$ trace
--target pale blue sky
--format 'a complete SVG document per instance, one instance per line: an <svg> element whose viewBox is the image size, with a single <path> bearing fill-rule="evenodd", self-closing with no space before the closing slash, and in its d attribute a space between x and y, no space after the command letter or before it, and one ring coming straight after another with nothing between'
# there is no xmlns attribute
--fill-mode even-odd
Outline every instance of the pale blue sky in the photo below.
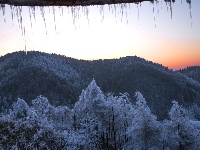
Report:
<svg viewBox="0 0 200 150"><path fill-rule="evenodd" d="M0 55L2 55L16 51L25 49L25 40L26 42L26 49L60 54L80 59L118 58L129 55L135 55L176 69L187 66L200 64L200 0L192 0L192 19L191 21L189 5L185 1L177 0L172 6L172 19L171 16L170 7L162 0L157 4L152 4L148 2L144 2L139 5L133 4L127 5L123 9L123 17L121 17L122 12L121 5L116 5L116 15L114 5L110 6L110 11L107 5L104 6L101 14L100 10L101 10L100 6L80 7L80 11L75 11L72 15L71 11L73 8L68 7L63 7L63 16L62 13L62 9L55 7L55 11L56 31L55 27L53 11L52 7L48 7L44 8L45 15L46 30L39 6L36 9L36 21L35 21L31 12L32 28L31 25L28 7L23 7L22 12L23 26L25 26L26 32L25 38L21 33L16 15L12 22L10 7L6 5L5 17L0 11ZM73 19L76 14L75 25L73 23ZM4 17L7 20L4 23ZM89 13L87 17L87 9ZM16 14L15 10L12 14Z"/></svg>

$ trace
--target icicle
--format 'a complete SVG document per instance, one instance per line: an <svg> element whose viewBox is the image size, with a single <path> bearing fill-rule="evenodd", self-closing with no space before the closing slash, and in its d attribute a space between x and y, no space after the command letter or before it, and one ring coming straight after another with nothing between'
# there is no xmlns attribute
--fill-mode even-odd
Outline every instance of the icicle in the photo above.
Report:
<svg viewBox="0 0 200 150"><path fill-rule="evenodd" d="M73 20L73 23L76 28L76 21L78 17L79 10L77 6L73 6L72 8L71 6L71 12ZM88 12L84 13L87 14L87 13Z"/></svg>
<svg viewBox="0 0 200 150"><path fill-rule="evenodd" d="M33 6L31 6L32 14L34 17L35 22L36 22L35 13L35 7Z"/></svg>
<svg viewBox="0 0 200 150"><path fill-rule="evenodd" d="M77 5L78 9L78 17L77 15L78 19L80 18L80 14L81 6L78 7Z"/></svg>
<svg viewBox="0 0 200 150"><path fill-rule="evenodd" d="M128 15L127 8L128 10L127 4L125 4L126 6L126 22L128 25ZM129 3L129 7L130 9L130 5Z"/></svg>
<svg viewBox="0 0 200 150"><path fill-rule="evenodd" d="M116 8L116 4L114 4L115 17L116 19L116 12L117 14Z"/></svg>
<svg viewBox="0 0 200 150"><path fill-rule="evenodd" d="M77 18L77 14L76 7L73 8L74 14L73 13L74 17L73 20L74 18L74 25L77 26L75 25Z"/></svg>
<svg viewBox="0 0 200 150"><path fill-rule="evenodd" d="M86 5L86 13L88 24L89 26L89 9Z"/></svg>
<svg viewBox="0 0 200 150"><path fill-rule="evenodd" d="M60 16L64 17L63 16L63 6L59 6L59 10ZM78 7L78 6L77 5L77 7Z"/></svg>
<svg viewBox="0 0 200 150"><path fill-rule="evenodd" d="M192 11L191 1L190 0L189 7L190 11L190 15L191 27L193 26Z"/></svg>
<svg viewBox="0 0 200 150"><path fill-rule="evenodd" d="M168 4L166 1L167 11L168 12L169 11Z"/></svg>
<svg viewBox="0 0 200 150"><path fill-rule="evenodd" d="M25 48L25 52L27 55L26 44L26 38L25 33L26 35L25 26L24 28L24 36Z"/></svg>
<svg viewBox="0 0 200 150"><path fill-rule="evenodd" d="M112 15L114 15L113 5L109 5Z"/></svg>
<svg viewBox="0 0 200 150"><path fill-rule="evenodd" d="M5 10L5 4L0 4L0 7L3 13L4 19L5 24L6 23Z"/></svg>
<svg viewBox="0 0 200 150"><path fill-rule="evenodd" d="M187 0L185 1L189 4L191 4L191 0Z"/></svg>
<svg viewBox="0 0 200 150"><path fill-rule="evenodd" d="M156 1L156 6L158 6L157 8L157 15L159 18L159 7L158 9L159 6L157 5L159 5L159 1Z"/></svg>
<svg viewBox="0 0 200 150"><path fill-rule="evenodd" d="M75 25L75 17L74 13L75 14L73 5L71 8L71 12L73 21L73 25Z"/></svg>
<svg viewBox="0 0 200 150"><path fill-rule="evenodd" d="M121 16L121 23L123 21L124 13L125 4L121 3L123 4L120 4Z"/></svg>
<svg viewBox="0 0 200 150"><path fill-rule="evenodd" d="M138 21L139 19L139 8L137 3L138 15Z"/></svg>
<svg viewBox="0 0 200 150"><path fill-rule="evenodd" d="M14 6L10 5L11 14L13 26L14 26L14 22L13 21L14 17L13 10L14 12L13 8L13 7Z"/></svg>
<svg viewBox="0 0 200 150"><path fill-rule="evenodd" d="M99 9L101 17L101 22L103 22L104 18L104 6L102 5L100 5L100 9Z"/></svg>
<svg viewBox="0 0 200 150"><path fill-rule="evenodd" d="M110 4L109 6L108 4L109 14L111 11Z"/></svg>
<svg viewBox="0 0 200 150"><path fill-rule="evenodd" d="M16 15L18 23L19 28L20 28L20 24L19 13L18 6L15 7L16 13Z"/></svg>
<svg viewBox="0 0 200 150"><path fill-rule="evenodd" d="M58 6L59 14L61 17L61 6Z"/></svg>
<svg viewBox="0 0 200 150"><path fill-rule="evenodd" d="M22 32L22 37L23 35L23 33L22 20L23 22L22 17L22 6L16 6L16 14L19 26L19 28L20 28Z"/></svg>
<svg viewBox="0 0 200 150"><path fill-rule="evenodd" d="M23 22L22 11L22 7L20 6L19 8L20 12L19 10L20 14L20 22L21 30L23 31ZM23 35L24 33L21 34ZM24 31L25 31L25 30L24 29Z"/></svg>
<svg viewBox="0 0 200 150"><path fill-rule="evenodd" d="M74 21L74 20L73 13L74 15L73 9L73 5L71 8L71 13L73 21Z"/></svg>
<svg viewBox="0 0 200 150"><path fill-rule="evenodd" d="M140 18L139 13L139 8L137 3L138 15L138 22L139 20L139 16ZM139 24L140 26L140 23Z"/></svg>
<svg viewBox="0 0 200 150"><path fill-rule="evenodd" d="M44 23L46 32L46 36L47 34L47 30L45 16L44 7L42 6L41 5L40 10Z"/></svg>
<svg viewBox="0 0 200 150"><path fill-rule="evenodd" d="M156 27L156 22L155 13L154 2L153 4L153 13L154 17L155 29Z"/></svg>
<svg viewBox="0 0 200 150"><path fill-rule="evenodd" d="M0 4L0 9L3 13L3 17L5 14L5 4Z"/></svg>
<svg viewBox="0 0 200 150"><path fill-rule="evenodd" d="M117 11L118 17L121 13L120 10L121 12L120 8L120 4L117 4L117 8L118 12Z"/></svg>
<svg viewBox="0 0 200 150"><path fill-rule="evenodd" d="M53 11L54 19L55 28L55 32L56 30L56 24L55 13L55 9L53 5L53 9L52 7Z"/></svg>
<svg viewBox="0 0 200 150"><path fill-rule="evenodd" d="M62 18L63 16L63 6L62 8Z"/></svg>
<svg viewBox="0 0 200 150"><path fill-rule="evenodd" d="M171 18L172 20L172 14L173 16L172 11L172 2L170 0L170 6Z"/></svg>
<svg viewBox="0 0 200 150"><path fill-rule="evenodd" d="M121 21L122 23L123 15L123 8L122 4L118 4L120 5L120 9Z"/></svg>
<svg viewBox="0 0 200 150"><path fill-rule="evenodd" d="M29 11L29 16L31 24L31 30L32 28L32 20L31 9L32 8L28 7Z"/></svg>
<svg viewBox="0 0 200 150"><path fill-rule="evenodd" d="M17 18L18 24L19 26L19 21L20 23L19 19L18 6L16 6L15 9L15 15ZM20 29L20 26L19 27Z"/></svg>
<svg viewBox="0 0 200 150"><path fill-rule="evenodd" d="M109 4L109 10L112 14L113 16L114 12L113 9L113 5Z"/></svg>

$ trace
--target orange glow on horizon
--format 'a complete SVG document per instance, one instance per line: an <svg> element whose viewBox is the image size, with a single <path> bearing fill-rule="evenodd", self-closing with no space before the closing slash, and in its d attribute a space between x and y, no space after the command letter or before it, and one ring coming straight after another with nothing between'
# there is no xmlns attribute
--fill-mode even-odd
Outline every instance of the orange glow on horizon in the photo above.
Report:
<svg viewBox="0 0 200 150"><path fill-rule="evenodd" d="M140 57L144 57L146 59L163 65L171 69L178 70L176 69L184 68L188 66L191 66L200 65L200 42L194 40L186 41L188 40L178 39L167 39L151 38L151 42L156 41L156 46L149 47L149 53L147 50L143 50L142 55L140 55Z"/></svg>

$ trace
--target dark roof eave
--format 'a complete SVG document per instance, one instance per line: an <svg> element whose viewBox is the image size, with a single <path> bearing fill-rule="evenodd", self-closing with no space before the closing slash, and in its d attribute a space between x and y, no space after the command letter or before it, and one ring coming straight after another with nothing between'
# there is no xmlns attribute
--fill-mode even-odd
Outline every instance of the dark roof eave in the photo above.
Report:
<svg viewBox="0 0 200 150"><path fill-rule="evenodd" d="M128 3L140 3L146 1L152 2L152 3L156 0L26 0L0 0L0 4L5 4L17 6L82 6L99 5L111 4Z"/></svg>

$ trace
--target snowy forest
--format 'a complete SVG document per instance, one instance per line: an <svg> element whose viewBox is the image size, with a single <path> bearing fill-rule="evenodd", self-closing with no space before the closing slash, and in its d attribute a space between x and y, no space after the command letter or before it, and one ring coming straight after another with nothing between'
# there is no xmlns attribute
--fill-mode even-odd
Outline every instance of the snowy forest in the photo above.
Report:
<svg viewBox="0 0 200 150"><path fill-rule="evenodd" d="M154 63L135 56L129 56L117 59L88 61L84 60L78 60L64 56L53 54L48 54L32 51L26 51L28 47L28 29L25 23L25 14L29 14L31 30L37 18L36 15L38 11L41 14L44 25L45 32L49 34L49 30L47 30L47 22L48 12L52 11L52 16L56 32L58 19L55 14L58 7L60 17L62 17L64 8L71 16L73 24L76 27L76 20L79 19L81 12L87 19L89 25L89 5L96 5L103 21L105 9L101 4L114 4L108 6L109 11L113 16L120 15L121 22L124 15L128 23L127 11L131 6L126 2L132 2L137 4L138 14L138 21L140 16L139 7L140 2L146 1L155 2L152 4L154 23L159 12L159 8L158 1L154 0L61 0L0 0L0 11L6 23L6 11L10 10L12 21L16 21L19 26L25 44L24 51L17 52L0 57L0 150L114 150L200 150L200 66L195 66L175 71L159 64ZM172 5L176 0L164 0L172 18ZM192 9L191 0L185 0L189 7L189 13L192 27ZM25 8L21 6L30 6Z"/></svg>
<svg viewBox="0 0 200 150"><path fill-rule="evenodd" d="M186 109L179 105L177 101L172 101L171 108L169 112L169 119L167 120L158 121L156 116L151 111L143 95L138 91L135 92L136 102L135 104L130 103L130 99L128 93L120 93L119 96L114 96L112 93L104 94L93 79L86 89L82 91L78 101L75 104L73 110L66 106L58 106L56 107L50 104L47 98L40 96L33 100L30 106L22 99L18 98L17 102L14 102L9 112L5 114L1 113L0 122L0 149L72 149L132 149L143 150L148 149L154 150L161 149L166 150L170 149L175 150L190 149L200 149L200 122L190 118Z"/></svg>

